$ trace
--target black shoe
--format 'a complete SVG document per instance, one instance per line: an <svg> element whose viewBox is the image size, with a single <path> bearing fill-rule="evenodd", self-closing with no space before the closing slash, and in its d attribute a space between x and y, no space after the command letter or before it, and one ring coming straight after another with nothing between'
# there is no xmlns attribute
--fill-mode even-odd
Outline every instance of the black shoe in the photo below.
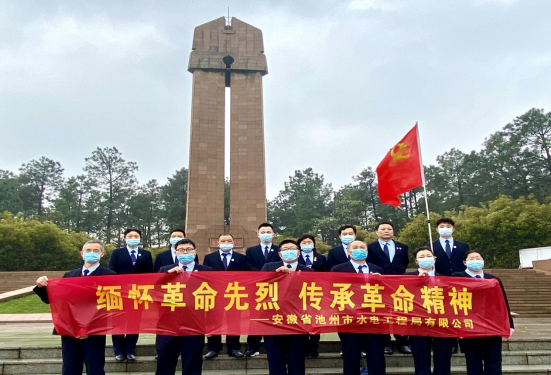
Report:
<svg viewBox="0 0 551 375"><path fill-rule="evenodd" d="M115 359L117 362L121 362L125 360L125 356L123 355L117 355L116 354Z"/></svg>
<svg viewBox="0 0 551 375"><path fill-rule="evenodd" d="M245 352L245 356L250 357L254 357L259 355L260 354L258 350L252 349L250 349Z"/></svg>
<svg viewBox="0 0 551 375"><path fill-rule="evenodd" d="M311 353L309 352L304 352L304 357L306 358L310 357Z"/></svg>
<svg viewBox="0 0 551 375"><path fill-rule="evenodd" d="M218 356L218 353L214 351L210 351L203 357L206 359L210 359L214 358Z"/></svg>
<svg viewBox="0 0 551 375"><path fill-rule="evenodd" d="M132 362L136 361L136 358L134 354L128 354L127 357L128 361Z"/></svg>
<svg viewBox="0 0 551 375"><path fill-rule="evenodd" d="M319 352L315 351L317 352L312 352L311 355L312 359L313 357L314 359L319 357Z"/></svg>
<svg viewBox="0 0 551 375"><path fill-rule="evenodd" d="M393 350L391 346L385 346L384 349L384 354L391 355L393 354Z"/></svg>
<svg viewBox="0 0 551 375"><path fill-rule="evenodd" d="M244 356L244 355L241 351L237 350L233 350L227 354L231 357L239 358L243 358Z"/></svg>
<svg viewBox="0 0 551 375"><path fill-rule="evenodd" d="M412 352L410 346L406 345L402 346L401 345L398 349L399 352L403 354L412 354Z"/></svg>
<svg viewBox="0 0 551 375"><path fill-rule="evenodd" d="M455 347L452 347L452 352L451 350L452 354L456 354L458 353L458 349L455 345Z"/></svg>

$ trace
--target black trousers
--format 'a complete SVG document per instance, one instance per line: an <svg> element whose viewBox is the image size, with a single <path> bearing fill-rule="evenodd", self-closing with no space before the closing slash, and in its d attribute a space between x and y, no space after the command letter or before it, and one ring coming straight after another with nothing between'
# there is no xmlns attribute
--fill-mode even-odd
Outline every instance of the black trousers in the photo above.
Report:
<svg viewBox="0 0 551 375"><path fill-rule="evenodd" d="M262 338L262 336L253 335L249 335L247 338L248 349L251 350L259 351L260 349L260 345Z"/></svg>
<svg viewBox="0 0 551 375"><path fill-rule="evenodd" d="M217 353L221 352L223 348L221 336L219 335L214 335L207 338L207 346L209 351L214 351ZM234 350L240 350L241 348L240 340L240 336L226 336L226 340L227 352L229 354Z"/></svg>
<svg viewBox="0 0 551 375"><path fill-rule="evenodd" d="M386 375L386 363L384 355L385 335L377 334L340 333L338 333L341 341L343 357L343 375L359 375L361 364L361 352L364 347L367 355L367 366L369 375Z"/></svg>
<svg viewBox="0 0 551 375"><path fill-rule="evenodd" d="M319 334L317 335L304 335L304 349L305 355L308 354L318 353L319 342L320 340L320 336Z"/></svg>
<svg viewBox="0 0 551 375"><path fill-rule="evenodd" d="M62 375L81 375L83 372L83 364L86 364L86 373L89 375L104 375L106 336L91 335L87 338L82 340L77 338L61 336L62 350L62 357L63 361L62 370Z"/></svg>
<svg viewBox="0 0 551 375"><path fill-rule="evenodd" d="M408 336L400 335L394 335L394 336L396 340L396 348L409 345L409 343ZM391 346L391 335L386 333L385 338L385 342L384 346Z"/></svg>
<svg viewBox="0 0 551 375"><path fill-rule="evenodd" d="M468 338L460 340L461 348L465 355L467 371L468 375L502 375L502 337L483 337L481 338Z"/></svg>
<svg viewBox="0 0 551 375"><path fill-rule="evenodd" d="M182 375L200 375L202 372L202 353L204 345L204 335L186 336L173 336L157 335L155 344L158 357L155 375L175 375L178 358L181 354L182 371Z"/></svg>
<svg viewBox="0 0 551 375"><path fill-rule="evenodd" d="M305 375L305 362L303 346L304 345L305 335L267 335L263 337L265 341L270 375Z"/></svg>
<svg viewBox="0 0 551 375"><path fill-rule="evenodd" d="M415 371L415 375L431 375L431 352L434 352L434 369L433 374L438 375L450 375L451 367L452 348L456 339L454 338L427 337L415 336L410 336L410 343L414 361Z"/></svg>
<svg viewBox="0 0 551 375"><path fill-rule="evenodd" d="M131 354L135 355L136 345L140 334L128 334L126 335L113 335L112 338L114 352L115 356L118 355L127 355Z"/></svg>

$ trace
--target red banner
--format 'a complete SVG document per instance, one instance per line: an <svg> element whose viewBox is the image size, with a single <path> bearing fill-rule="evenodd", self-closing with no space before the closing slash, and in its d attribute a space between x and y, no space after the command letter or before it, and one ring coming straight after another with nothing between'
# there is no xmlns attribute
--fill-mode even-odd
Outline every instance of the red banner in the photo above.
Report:
<svg viewBox="0 0 551 375"><path fill-rule="evenodd" d="M466 278L402 276L379 276L348 273L296 273L286 274L271 272L185 272L181 274L143 274L53 279L49 281L48 292L55 329L61 335L77 337L92 334L154 333L168 335L224 334L233 335L267 335L341 332L374 333L451 337L509 336L509 323L507 310L498 281Z"/></svg>

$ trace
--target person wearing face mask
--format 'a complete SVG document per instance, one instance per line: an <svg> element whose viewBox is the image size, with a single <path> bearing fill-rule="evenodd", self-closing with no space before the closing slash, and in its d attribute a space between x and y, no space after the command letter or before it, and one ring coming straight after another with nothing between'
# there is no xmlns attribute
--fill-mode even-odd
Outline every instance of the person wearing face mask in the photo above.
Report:
<svg viewBox="0 0 551 375"><path fill-rule="evenodd" d="M460 339L462 351L465 355L467 371L467 375L502 375L502 337L480 337L478 338L468 338ZM484 259L481 253L477 250L468 250L463 257L463 263L466 268L463 272L455 272L450 276L461 277L468 277L480 280L489 279L496 279L500 286L507 308L510 325L510 334L515 333L514 324L510 310L506 293L500 278L484 272Z"/></svg>
<svg viewBox="0 0 551 375"><path fill-rule="evenodd" d="M386 375L386 364L384 354L384 335L378 334L369 334L349 333L339 332L338 334L341 341L343 357L343 375L358 375L360 372L361 350L365 347L367 356L367 370L370 375ZM379 276L384 272L382 268L374 264L367 262L368 256L368 246L363 242L357 240L349 243L347 251L350 258L348 262L337 265L331 268L331 272L344 272L362 274L370 274ZM365 279L359 279L358 283L365 283Z"/></svg>
<svg viewBox="0 0 551 375"><path fill-rule="evenodd" d="M200 375L202 372L202 353L204 345L204 335L177 336L163 335L156 335L155 347L158 354L155 375L175 375L179 355L181 357L182 375ZM212 271L212 268L195 262L196 256L196 245L191 239L181 239L176 245L176 254L178 261L178 265L169 265L161 267L158 273L179 274L186 272L197 272ZM163 329L162 324L166 324L164 320L160 316L158 328ZM166 327L167 330L173 327Z"/></svg>
<svg viewBox="0 0 551 375"><path fill-rule="evenodd" d="M326 259L324 255L317 253L315 246L315 237L306 233L296 240L300 247L301 255L298 260L299 263L318 272L324 272L329 271ZM318 346L320 339L320 334L314 335L305 335L305 341L304 345L306 357L310 356L313 358L319 358Z"/></svg>
<svg viewBox="0 0 551 375"><path fill-rule="evenodd" d="M369 254L368 261L382 268L384 275L403 275L407 268L409 261L407 245L393 240L394 234L394 226L391 222L383 221L377 224L375 230L378 240L368 245ZM409 344L407 336L399 335L394 335L396 342L396 347L402 354L411 354L411 350ZM393 354L390 335L386 335L385 344L385 354Z"/></svg>
<svg viewBox="0 0 551 375"><path fill-rule="evenodd" d="M83 374L83 364L85 364L87 375L104 375L106 335L88 335L75 338L76 337L61 336L62 356L62 374L66 375ZM102 242L97 240L92 240L85 243L82 248L81 255L84 262L83 266L64 274L63 278L74 277L81 277L111 275L116 275L114 271L100 265L99 261L104 255L104 247ZM45 303L49 304L49 300L47 290L48 284L48 280L47 276L40 276L36 282L36 286L33 290L41 299ZM57 335L55 328L52 334Z"/></svg>
<svg viewBox="0 0 551 375"><path fill-rule="evenodd" d="M455 240L453 237L455 222L449 218L441 218L436 221L437 230L440 236L439 239L433 242L434 253L437 258L435 268L438 273L445 276L449 276L455 272L462 272L464 269L463 259L464 255L469 249L469 244Z"/></svg>
<svg viewBox="0 0 551 375"><path fill-rule="evenodd" d="M437 375L449 375L451 371L451 364L452 348L456 341L454 338L410 336L410 343L414 361L415 375L431 375L431 351L433 352L434 364L434 369L433 373ZM425 277L442 276L435 272L435 264L436 258L432 252L431 248L425 246L416 249L413 253L418 269L415 271L405 273L405 275L413 275L421 277Z"/></svg>
<svg viewBox="0 0 551 375"><path fill-rule="evenodd" d="M175 246L178 241L185 238L185 231L182 229L173 229L170 233L168 249L158 254L155 259L154 268L154 272L158 272L161 267L174 264L177 265L178 261L175 252ZM198 260L196 257L196 263Z"/></svg>
<svg viewBox="0 0 551 375"><path fill-rule="evenodd" d="M264 335L266 347L270 375L305 375L305 370L304 341L306 335ZM298 244L292 240L285 240L280 243L278 255L282 261L266 263L260 271L290 273L297 272L314 272L313 269L299 263L300 252Z"/></svg>
<svg viewBox="0 0 551 375"><path fill-rule="evenodd" d="M153 272L153 263L151 253L138 246L141 241L141 230L134 228L127 228L124 233L124 239L126 247L115 249L110 257L109 264L109 268L118 274L132 274L149 273ZM136 361L135 354L136 346L139 336L138 334L130 334L126 335L113 335L112 338L114 352L116 361L119 362L124 361L125 357L129 361Z"/></svg>
<svg viewBox="0 0 551 375"><path fill-rule="evenodd" d="M338 235L341 241L341 245L339 245L329 250L327 260L328 264L328 268L331 269L335 266L339 264L347 263L349 260L347 248L350 243L355 240L356 236L356 227L351 225L342 225L338 230Z"/></svg>
<svg viewBox="0 0 551 375"><path fill-rule="evenodd" d="M266 263L272 262L276 262L279 260L278 251L278 246L272 243L274 236L275 236L273 226L269 223L261 223L258 228L257 235L260 241L258 245L250 247L246 249L246 255L247 271L260 271ZM248 357L258 356L260 352L260 347L262 336L256 335L249 335L247 338L248 350L244 353Z"/></svg>
<svg viewBox="0 0 551 375"><path fill-rule="evenodd" d="M215 271L247 271L246 258L243 254L233 251L234 239L231 234L221 234L218 239L219 250L205 256L203 265L210 267ZM208 351L204 359L211 359L217 357L222 348L221 335L213 335L207 337L207 343ZM226 336L226 340L227 354L232 357L239 358L245 357L241 351L240 336Z"/></svg>

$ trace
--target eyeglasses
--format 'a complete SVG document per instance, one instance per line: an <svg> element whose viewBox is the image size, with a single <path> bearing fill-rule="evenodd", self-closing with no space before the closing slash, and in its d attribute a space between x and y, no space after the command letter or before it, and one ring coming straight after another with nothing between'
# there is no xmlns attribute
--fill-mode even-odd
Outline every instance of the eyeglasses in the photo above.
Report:
<svg viewBox="0 0 551 375"><path fill-rule="evenodd" d="M195 249L193 248L177 248L176 251L183 252L188 252L195 251Z"/></svg>
<svg viewBox="0 0 551 375"><path fill-rule="evenodd" d="M297 251L300 249L296 248L284 248L286 249L281 249L281 251L293 250Z"/></svg>

